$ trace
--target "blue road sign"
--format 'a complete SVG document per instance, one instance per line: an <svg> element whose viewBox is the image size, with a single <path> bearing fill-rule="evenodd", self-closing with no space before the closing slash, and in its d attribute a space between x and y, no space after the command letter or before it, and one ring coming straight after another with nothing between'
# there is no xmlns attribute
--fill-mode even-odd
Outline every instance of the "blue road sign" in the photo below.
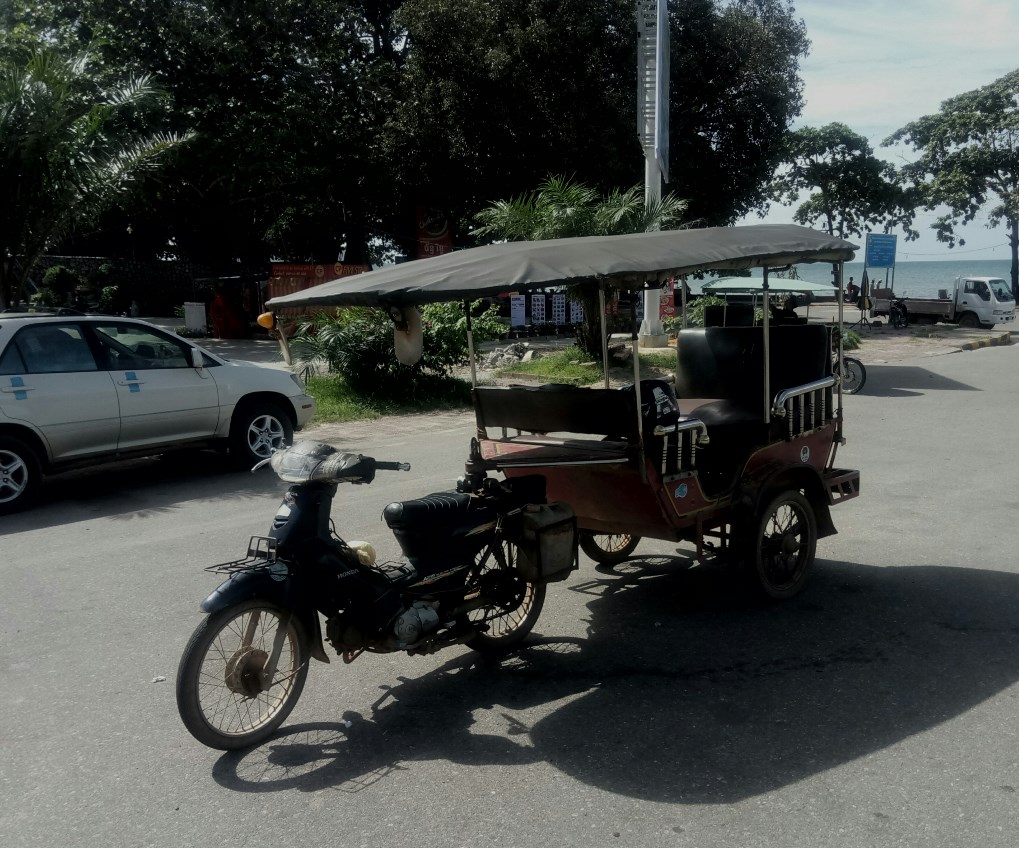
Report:
<svg viewBox="0 0 1019 848"><path fill-rule="evenodd" d="M873 234L868 234L866 244L866 267L886 268L895 266L897 235Z"/></svg>

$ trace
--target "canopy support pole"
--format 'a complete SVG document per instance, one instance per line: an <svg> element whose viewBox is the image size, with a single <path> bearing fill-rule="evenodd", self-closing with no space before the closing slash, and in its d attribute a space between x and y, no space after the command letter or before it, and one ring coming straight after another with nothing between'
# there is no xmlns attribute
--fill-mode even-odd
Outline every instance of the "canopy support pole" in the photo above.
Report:
<svg viewBox="0 0 1019 848"><path fill-rule="evenodd" d="M633 363L634 385L634 392L636 404L636 408L638 443L638 459L642 482L647 482L647 473L644 449L641 387L640 374L638 327L635 310L631 308L631 347Z"/></svg>
<svg viewBox="0 0 1019 848"><path fill-rule="evenodd" d="M470 300L464 300L464 306L466 321L467 336L472 388L477 387L477 377L475 351L474 346Z"/></svg>
<svg viewBox="0 0 1019 848"><path fill-rule="evenodd" d="M764 422L769 425L771 421L770 398L770 311L769 288L769 270L766 264L763 268L762 298L763 306L763 330L764 372L763 376L764 394Z"/></svg>
<svg viewBox="0 0 1019 848"><path fill-rule="evenodd" d="M598 295L600 316L600 324L601 332L604 385L606 389L610 387L609 370L608 337L606 315L605 290L603 283L599 283Z"/></svg>
<svg viewBox="0 0 1019 848"><path fill-rule="evenodd" d="M845 372L843 337L845 331L844 318L844 293L842 283L844 276L844 261L839 261L838 266L838 275L836 283L837 299L837 361L840 378L837 385L836 438L831 457L832 464L834 464L835 453L839 444L845 444L845 439L843 433L843 376Z"/></svg>

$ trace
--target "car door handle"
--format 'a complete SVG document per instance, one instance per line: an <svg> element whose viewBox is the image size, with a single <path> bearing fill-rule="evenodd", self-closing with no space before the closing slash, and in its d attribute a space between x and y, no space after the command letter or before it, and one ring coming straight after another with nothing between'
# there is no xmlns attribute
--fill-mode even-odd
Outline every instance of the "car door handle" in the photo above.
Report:
<svg viewBox="0 0 1019 848"><path fill-rule="evenodd" d="M143 384L146 381L136 380L122 380L118 381L118 385L125 386L130 386Z"/></svg>
<svg viewBox="0 0 1019 848"><path fill-rule="evenodd" d="M11 393L24 392L34 390L34 387L28 386L3 386L5 387L0 387L0 391L7 393Z"/></svg>

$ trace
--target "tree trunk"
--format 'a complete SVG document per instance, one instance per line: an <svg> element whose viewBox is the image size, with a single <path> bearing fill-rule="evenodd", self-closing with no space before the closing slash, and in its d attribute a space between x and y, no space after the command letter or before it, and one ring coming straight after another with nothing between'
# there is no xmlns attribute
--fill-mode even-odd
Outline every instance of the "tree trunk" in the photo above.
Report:
<svg viewBox="0 0 1019 848"><path fill-rule="evenodd" d="M1019 301L1019 219L1013 217L1009 222L1009 240L1011 255L1011 267L1010 272L1012 293L1015 300Z"/></svg>

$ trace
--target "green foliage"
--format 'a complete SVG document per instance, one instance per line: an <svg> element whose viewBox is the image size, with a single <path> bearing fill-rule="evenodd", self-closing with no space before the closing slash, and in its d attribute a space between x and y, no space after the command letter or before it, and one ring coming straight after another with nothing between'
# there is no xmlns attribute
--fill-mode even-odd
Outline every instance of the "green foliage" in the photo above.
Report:
<svg viewBox="0 0 1019 848"><path fill-rule="evenodd" d="M947 207L949 211L932 224L938 239L952 247L965 244L965 239L958 236L957 229L972 221L985 209L989 227L1005 224L1012 260L1011 280L1014 295L1019 295L1019 70L1014 70L985 87L944 100L938 113L924 116L896 131L883 144L908 143L920 154L917 160L903 168L904 175L915 182L927 210Z"/></svg>
<svg viewBox="0 0 1019 848"><path fill-rule="evenodd" d="M53 293L59 300L63 300L83 284L82 278L75 272L62 265L54 265L47 269L42 278L40 287Z"/></svg>
<svg viewBox="0 0 1019 848"><path fill-rule="evenodd" d="M868 140L841 123L832 123L820 128L806 127L789 133L785 141L782 158L784 166L772 184L773 198L788 206L797 202L804 192L809 192L809 197L797 207L793 218L799 223L814 227L819 223L825 231L841 238L862 237L865 229L883 227L887 231L896 226L902 226L911 240L919 236L911 227L915 208L909 193L902 186L895 167L875 157Z"/></svg>
<svg viewBox="0 0 1019 848"><path fill-rule="evenodd" d="M98 300L98 308L99 312L109 314L114 312L118 306L119 298L119 287L115 285L101 287Z"/></svg>
<svg viewBox="0 0 1019 848"><path fill-rule="evenodd" d="M427 397L445 394L453 370L469 361L465 320L462 303L428 304L422 311L423 357L412 367L400 364L395 356L392 321L383 311L364 308L339 309L335 314L322 313L302 326L292 342L293 353L307 372L314 372L322 362L329 373L342 375L349 386L356 392L377 394L383 397ZM472 306L472 321L475 344L498 337L503 329L494 306L483 308L478 300Z"/></svg>
<svg viewBox="0 0 1019 848"><path fill-rule="evenodd" d="M645 206L642 188L635 187L625 191L616 190L603 197L589 187L574 180L554 176L548 178L533 192L495 203L478 213L473 236L513 240L538 240L599 235L610 235L678 227L686 207L686 202L669 194L657 202ZM590 356L600 356L601 336L597 290L592 285L572 286L568 291L569 298L582 302L585 322L577 336L578 345Z"/></svg>
<svg viewBox="0 0 1019 848"><path fill-rule="evenodd" d="M26 59L0 59L0 197L0 256L16 257L18 261L0 262L0 305L20 299L27 277L40 256L75 227L96 219L101 210L124 196L140 173L153 169L162 155L185 140L186 136L170 134L145 135L131 122L136 110L156 94L149 76L139 76L107 91L100 90L86 56L68 61L50 49L39 49Z"/></svg>
<svg viewBox="0 0 1019 848"><path fill-rule="evenodd" d="M334 261L345 241L348 262L365 258L371 238L381 235L414 255L417 203L439 206L454 223L454 239L466 242L474 214L494 199L511 197L549 173L569 173L601 192L640 181L644 163L634 143L636 28L631 0L58 0L10 0L0 21L0 55L11 55L35 40L78 52L89 47L99 52L98 85L109 86L116 72L153 76L169 94L167 102L151 105L133 124L195 129L201 142L186 146L157 183L105 215L95 233L76 237L76 246L97 255L153 257L169 251L212 265L261 265L272 256L295 261ZM808 48L805 33L788 0L674 0L670 5L672 89L671 189L690 203L686 218L710 224L730 223L762 200L783 132L803 105L797 64Z"/></svg>
<svg viewBox="0 0 1019 848"><path fill-rule="evenodd" d="M454 368L468 363L467 326L463 304L458 302L427 304L422 311L424 343L422 366L437 373L448 376ZM498 317L498 308L492 305L482 308L482 301L475 301L472 305L472 332L475 348L483 342L496 339L503 335L505 327Z"/></svg>
<svg viewBox="0 0 1019 848"><path fill-rule="evenodd" d="M861 337L854 330L847 330L843 337L843 350L847 351L851 351L859 349L862 343Z"/></svg>
<svg viewBox="0 0 1019 848"><path fill-rule="evenodd" d="M688 326L704 326L704 308L710 306L723 306L727 303L724 297L717 295L708 294L702 295L688 304L687 311Z"/></svg>

